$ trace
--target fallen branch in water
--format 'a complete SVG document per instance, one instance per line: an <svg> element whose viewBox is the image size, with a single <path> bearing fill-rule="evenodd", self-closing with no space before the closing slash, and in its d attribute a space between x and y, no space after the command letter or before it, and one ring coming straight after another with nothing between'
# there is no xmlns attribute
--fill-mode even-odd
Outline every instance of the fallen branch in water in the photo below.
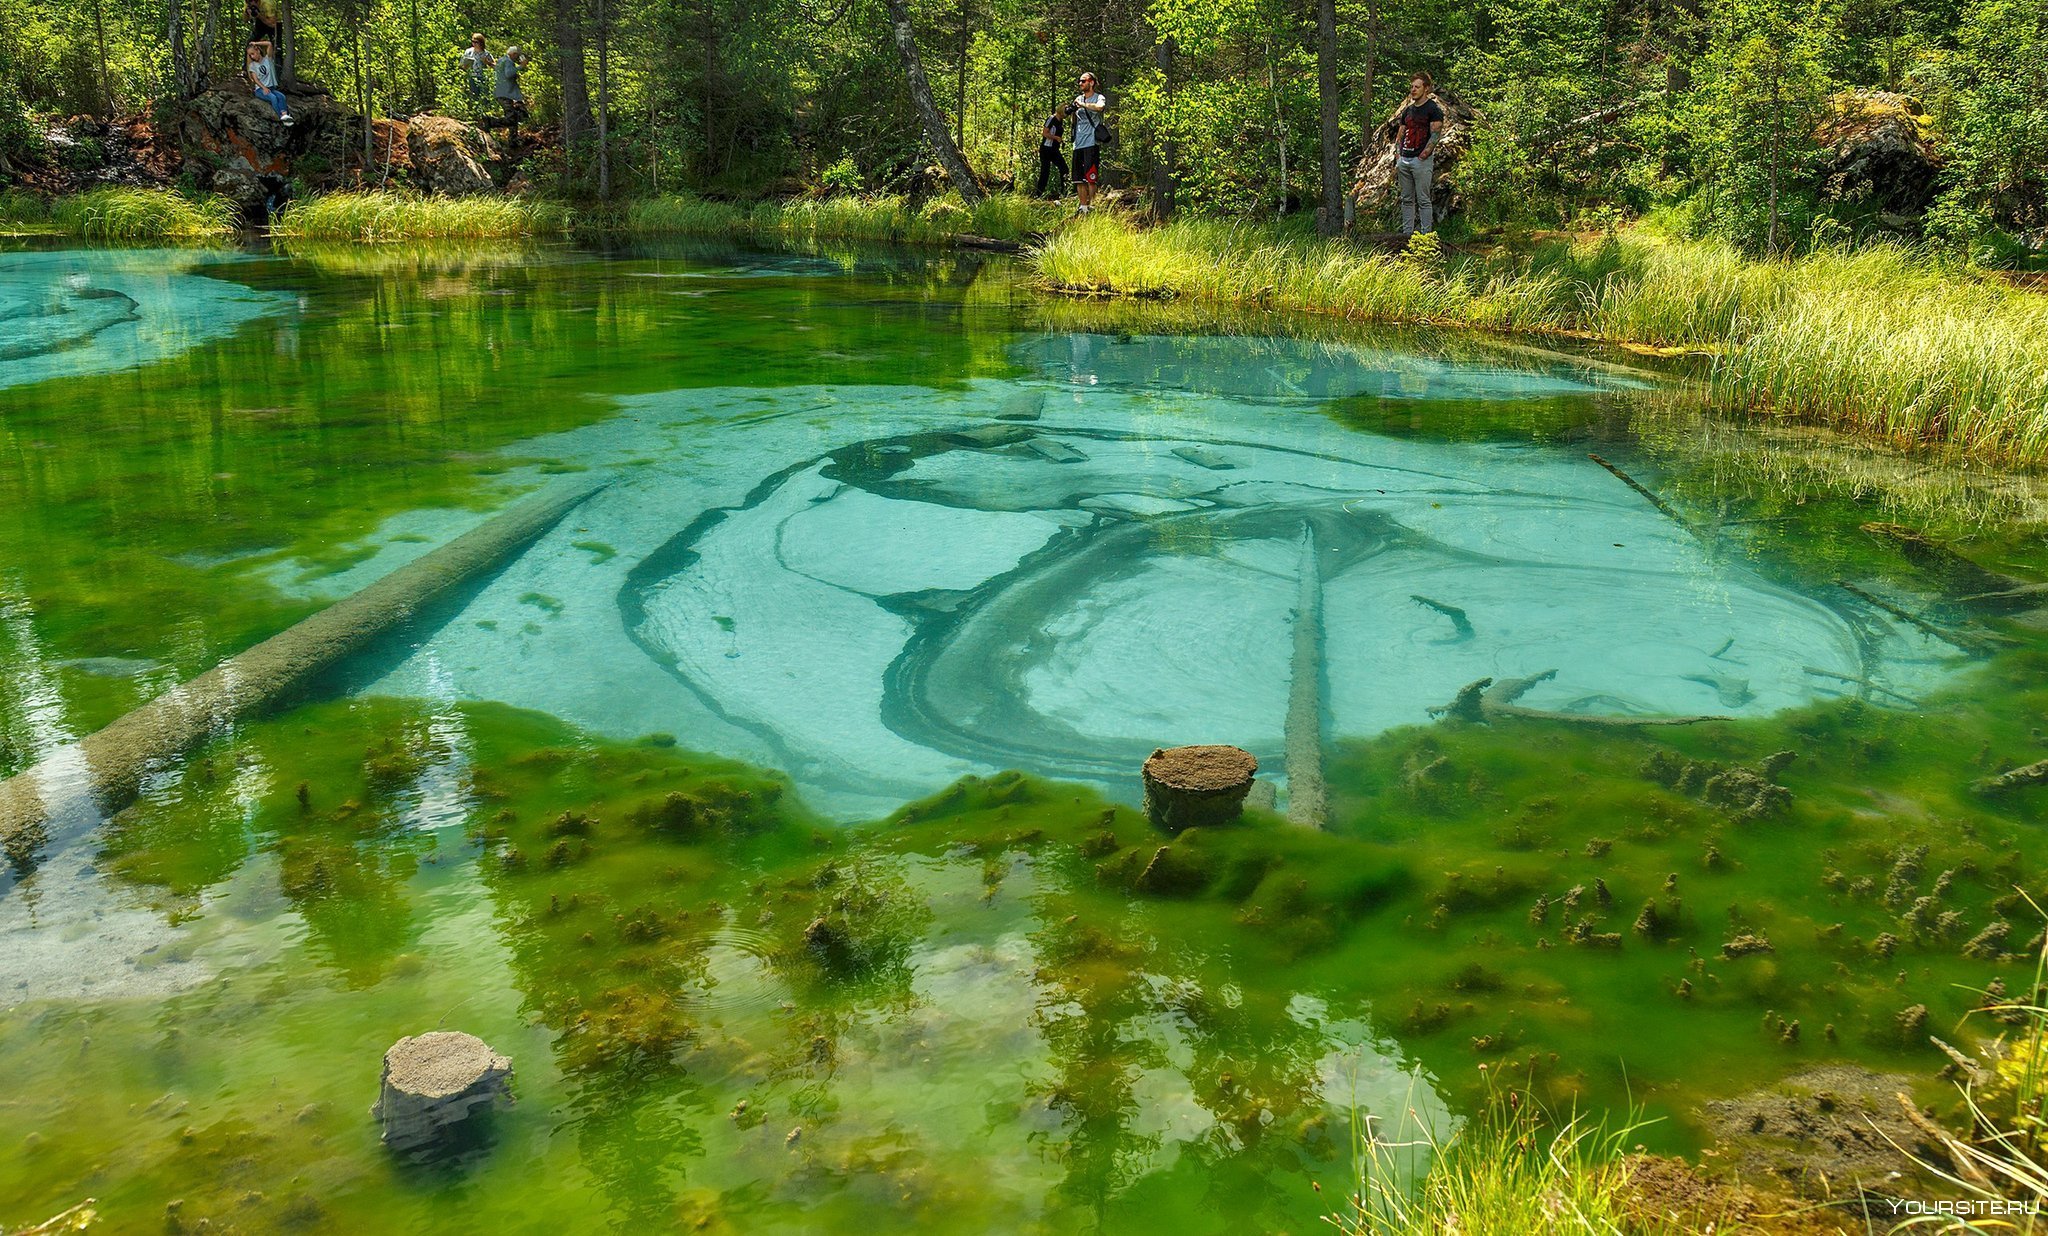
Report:
<svg viewBox="0 0 2048 1236"><path fill-rule="evenodd" d="M1491 678L1480 679L1462 688L1450 704L1429 710L1432 716L1475 723L1490 723L1507 719L1543 721L1614 728L1678 726L1731 719L1724 716L1706 715L1644 716L1580 714L1522 707L1514 702L1532 688L1555 677L1557 671L1553 669L1532 676L1495 681Z"/></svg>
<svg viewBox="0 0 2048 1236"><path fill-rule="evenodd" d="M1587 457L1613 475L1624 484L1644 498L1657 510L1704 544L1711 544L1713 539L1710 534L1689 520L1649 489L1637 481L1620 468L1596 453L1589 452Z"/></svg>
<svg viewBox="0 0 2048 1236"><path fill-rule="evenodd" d="M1890 602L1846 580L1837 580L1838 586L1878 610L1960 650L1978 654L1987 654L2008 641L1993 637L1970 635L1952 631Z"/></svg>
<svg viewBox="0 0 2048 1236"><path fill-rule="evenodd" d="M2030 786L2048 783L2048 760L2042 760L2031 764L2015 768L2001 774L1979 780L1972 787L1978 794L1996 794Z"/></svg>
<svg viewBox="0 0 2048 1236"><path fill-rule="evenodd" d="M1465 611L1461 608L1453 606L1416 594L1411 594L1411 600L1446 617L1451 621L1458 641L1474 639L1475 631Z"/></svg>
<svg viewBox="0 0 2048 1236"><path fill-rule="evenodd" d="M1867 691L1888 695L1914 708L1920 707L1920 702L1911 697L1876 683L1867 678L1847 674L1812 666L1804 666L1802 671L1810 675L1838 680L1860 686Z"/></svg>

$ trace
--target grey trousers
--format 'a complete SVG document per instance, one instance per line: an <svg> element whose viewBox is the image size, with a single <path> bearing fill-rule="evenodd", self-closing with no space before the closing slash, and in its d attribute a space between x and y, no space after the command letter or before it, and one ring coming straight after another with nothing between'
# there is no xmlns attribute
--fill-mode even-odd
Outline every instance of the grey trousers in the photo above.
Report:
<svg viewBox="0 0 2048 1236"><path fill-rule="evenodd" d="M1403 234L1433 231L1432 183L1434 154L1427 158L1398 157L1396 165L1395 180L1400 202Z"/></svg>

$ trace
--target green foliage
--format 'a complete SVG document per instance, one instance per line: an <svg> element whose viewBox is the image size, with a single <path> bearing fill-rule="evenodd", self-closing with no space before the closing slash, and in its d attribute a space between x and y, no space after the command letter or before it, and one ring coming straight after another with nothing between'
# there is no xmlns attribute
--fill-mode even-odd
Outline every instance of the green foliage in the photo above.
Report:
<svg viewBox="0 0 2048 1236"><path fill-rule="evenodd" d="M333 193L288 206L271 227L274 236L294 240L382 242L439 238L512 238L561 234L569 230L570 212L559 204L504 197L480 196L456 199L422 197L390 192Z"/></svg>
<svg viewBox="0 0 2048 1236"><path fill-rule="evenodd" d="M1783 252L1812 224L1817 208L1813 171L1815 131L1831 84L1823 67L1820 34L1787 0L1721 0L1704 66L1706 74L1696 111L1705 176L1706 214L1713 231L1751 252Z"/></svg>
<svg viewBox="0 0 2048 1236"><path fill-rule="evenodd" d="M1989 265L2013 265L2026 251L2012 233L2048 227L2048 40L2048 12L2036 3L1989 0L1967 9L1954 50L1929 53L1920 67L1920 84L1928 91L1943 139L1943 192L1929 218L1930 236Z"/></svg>

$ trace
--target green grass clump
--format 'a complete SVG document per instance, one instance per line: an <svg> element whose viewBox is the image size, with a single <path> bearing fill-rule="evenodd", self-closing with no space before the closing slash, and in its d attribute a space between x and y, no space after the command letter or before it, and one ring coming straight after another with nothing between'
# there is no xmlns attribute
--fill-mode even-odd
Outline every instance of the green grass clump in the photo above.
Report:
<svg viewBox="0 0 2048 1236"><path fill-rule="evenodd" d="M1018 242L1051 226L1058 214L1057 206L1014 195L996 195L970 207L953 194L916 204L902 196L809 198L742 205L687 196L671 196L634 203L626 227L635 234L699 235L781 240L851 239L914 244L949 244L964 234Z"/></svg>
<svg viewBox="0 0 2048 1236"><path fill-rule="evenodd" d="M1551 1122L1534 1105L1497 1099L1449 1138L1422 1137L1410 1142L1386 1142L1371 1131L1354 1127L1352 1143L1358 1185L1343 1210L1326 1218L1344 1236L1433 1236L1451 1231L1486 1236L1541 1232L1645 1236L1715 1228L1711 1222L1701 1225L1645 1218L1631 1194L1628 1147L1639 1125L1613 1127L1579 1118ZM1419 1186L1408 1183L1402 1151L1425 1151L1431 1166Z"/></svg>
<svg viewBox="0 0 2048 1236"><path fill-rule="evenodd" d="M330 193L290 206L272 225L272 235L286 239L373 242L445 238L493 239L562 234L569 229L570 211L561 204L495 196L456 198L423 197L383 191Z"/></svg>
<svg viewBox="0 0 2048 1236"><path fill-rule="evenodd" d="M1708 389L1721 408L1829 424L1909 447L1942 443L1988 460L2033 464L2048 460L2048 298L1946 266L1921 252L1893 245L1817 252L1791 261L1751 261L1719 242L1684 242L1629 232L1589 242L1545 245L1531 254L1444 259L1439 253L1386 255L1249 225L1190 221L1144 231L1114 216L1099 215L1058 231L1031 256L1046 285L1070 293L1166 298L1191 297L1372 320L1563 334L1710 357Z"/></svg>
<svg viewBox="0 0 2048 1236"><path fill-rule="evenodd" d="M50 217L50 206L47 200L32 193L19 189L0 190L0 224L11 227L48 225Z"/></svg>
<svg viewBox="0 0 2048 1236"><path fill-rule="evenodd" d="M225 199L212 197L194 201L167 190L131 188L106 188L56 200L49 208L50 220L64 233L91 241L189 240L220 236L233 232L235 224L234 207Z"/></svg>

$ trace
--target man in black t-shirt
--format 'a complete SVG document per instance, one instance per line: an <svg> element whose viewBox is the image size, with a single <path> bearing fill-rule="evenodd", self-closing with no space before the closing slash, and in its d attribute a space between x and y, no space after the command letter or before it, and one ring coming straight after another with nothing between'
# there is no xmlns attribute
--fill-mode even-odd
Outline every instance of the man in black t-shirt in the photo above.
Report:
<svg viewBox="0 0 2048 1236"><path fill-rule="evenodd" d="M1063 186L1068 176L1068 167L1061 150L1066 117L1071 111L1071 105L1064 105L1048 115L1042 126L1039 169L1033 197L1043 197L1049 182L1057 186Z"/></svg>
<svg viewBox="0 0 2048 1236"><path fill-rule="evenodd" d="M1412 77L1410 92L1393 120L1396 130L1396 156L1395 180L1400 200L1404 238L1418 231L1434 231L1432 193L1433 168L1437 142L1444 123L1444 113L1440 104L1431 96L1433 81L1427 72L1418 72Z"/></svg>

